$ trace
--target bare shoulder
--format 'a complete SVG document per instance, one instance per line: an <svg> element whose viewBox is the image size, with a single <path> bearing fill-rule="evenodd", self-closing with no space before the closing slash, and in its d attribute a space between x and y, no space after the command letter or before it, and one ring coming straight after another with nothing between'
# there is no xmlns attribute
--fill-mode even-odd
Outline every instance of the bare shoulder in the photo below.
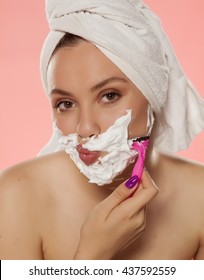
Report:
<svg viewBox="0 0 204 280"><path fill-rule="evenodd" d="M169 179L170 184L167 186L172 188L172 192L171 194L173 198L174 207L177 209L177 213L180 213L184 220L188 221L189 225L188 231L192 231L193 236L197 238L197 252L195 256L196 259L204 259L204 199L204 165L200 163L182 158L177 156L161 155L162 159L165 164L167 172L170 172Z"/></svg>
<svg viewBox="0 0 204 280"><path fill-rule="evenodd" d="M27 161L19 164L2 171L0 175L0 255L1 259L39 259L43 258L41 250L41 237L42 222L41 218L43 214L43 210L50 196L52 187L53 181L57 179L56 173L63 167L62 160L63 155L59 153L42 157ZM69 160L67 164L69 165Z"/></svg>
<svg viewBox="0 0 204 280"><path fill-rule="evenodd" d="M27 186L26 189L30 192L34 187L36 188L39 182L45 183L51 181L55 176L56 178L56 173L64 168L68 170L73 168L73 164L71 160L67 156L64 152L59 152L44 156L38 157L18 164L1 171L0 176L0 185L2 189L5 184L8 189L8 185L9 186L14 189L20 186ZM66 166L64 165L66 161ZM28 185L29 182L29 187Z"/></svg>
<svg viewBox="0 0 204 280"><path fill-rule="evenodd" d="M23 162L2 171L0 175L0 195L1 199L7 199L10 205L13 205L12 200L13 199L15 203L19 198L19 205L24 205L29 201L29 203L33 203L33 207L35 205L35 201L39 201L36 206L39 210L40 203L45 204L45 200L49 195L52 191L52 186L59 183L59 177L62 182L63 178L63 175L68 172L72 173L73 165L72 161L62 152L59 152L48 155L40 157L35 158L31 160Z"/></svg>
<svg viewBox="0 0 204 280"><path fill-rule="evenodd" d="M36 175L40 176L41 171L45 172L52 166L52 162L56 162L56 161L59 157L59 153L52 154L48 155L34 158L20 163L7 168L7 169L2 170L0 174L1 177L1 181L3 179L15 179L20 176L23 176L24 178L28 178L32 177L34 179Z"/></svg>
<svg viewBox="0 0 204 280"><path fill-rule="evenodd" d="M162 154L161 157L169 173L172 174L172 179L174 179L186 186L188 188L198 188L201 190L199 191L204 191L204 164L174 155Z"/></svg>
<svg viewBox="0 0 204 280"><path fill-rule="evenodd" d="M161 161L160 165L162 170L165 175L165 178L169 189L176 193L178 199L180 193L182 199L187 199L187 196L191 198L191 200L196 202L198 207L204 207L203 199L204 195L204 164L194 161L175 155L161 154Z"/></svg>

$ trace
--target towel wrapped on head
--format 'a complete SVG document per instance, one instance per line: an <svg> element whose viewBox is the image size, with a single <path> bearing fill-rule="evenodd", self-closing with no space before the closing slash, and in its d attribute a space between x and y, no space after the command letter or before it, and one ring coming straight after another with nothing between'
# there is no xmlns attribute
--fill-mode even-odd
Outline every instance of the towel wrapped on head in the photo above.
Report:
<svg viewBox="0 0 204 280"><path fill-rule="evenodd" d="M142 0L46 0L46 12L50 30L43 47L41 55L41 76L45 90L47 91L47 70L50 59L55 48L61 39L67 32L81 37L93 44L111 60L140 90L148 100L156 116L154 139L154 143L159 150L170 152L176 152L187 148L190 144L195 135L204 129L204 100L199 96L194 87L182 70L170 44L168 39L161 26L158 18ZM58 145L55 134L52 138L43 150L41 154L54 151Z"/></svg>

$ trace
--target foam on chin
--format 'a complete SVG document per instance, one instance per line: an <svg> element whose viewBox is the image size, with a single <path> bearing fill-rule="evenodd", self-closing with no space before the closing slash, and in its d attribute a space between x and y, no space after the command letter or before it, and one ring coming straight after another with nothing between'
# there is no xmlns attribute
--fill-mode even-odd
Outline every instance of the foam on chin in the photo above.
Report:
<svg viewBox="0 0 204 280"><path fill-rule="evenodd" d="M76 147L79 144L77 138L79 137L76 133L66 136L59 130L55 123L54 127L57 132L60 144L70 156L75 163L79 169L81 173L88 177L90 183L95 183L100 186L102 185L111 183L115 177L119 175L127 166L135 156L138 153L130 147L132 147L132 140L128 140L128 126L131 120L132 110L127 110L127 114L117 119L113 125L108 128L105 132L97 136L94 136L87 140L86 144L81 145L90 151L98 151L108 153L104 156L99 158L96 162L92 164L87 166L79 157Z"/></svg>

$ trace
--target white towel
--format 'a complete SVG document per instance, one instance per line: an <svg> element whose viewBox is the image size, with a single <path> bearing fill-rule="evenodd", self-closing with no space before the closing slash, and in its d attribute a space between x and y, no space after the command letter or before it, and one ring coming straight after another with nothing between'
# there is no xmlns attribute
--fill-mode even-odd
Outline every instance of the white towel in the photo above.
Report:
<svg viewBox="0 0 204 280"><path fill-rule="evenodd" d="M59 41L64 35L67 32L80 36L91 42L107 56L142 92L149 102L156 116L154 143L160 150L168 152L176 152L187 148L190 144L195 135L204 129L204 100L200 97L191 83L182 70L166 35L163 31L158 18L142 0L52 0L46 0L46 12L50 30L43 47L41 55L41 75L45 90L47 89L47 82L46 77L48 64L54 49ZM41 153L42 154L54 151L58 147L58 142L54 134L51 140Z"/></svg>

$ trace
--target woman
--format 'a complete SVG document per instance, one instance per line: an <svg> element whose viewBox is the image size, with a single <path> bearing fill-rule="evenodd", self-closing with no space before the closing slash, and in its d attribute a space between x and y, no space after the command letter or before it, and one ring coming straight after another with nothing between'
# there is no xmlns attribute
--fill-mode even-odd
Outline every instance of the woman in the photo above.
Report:
<svg viewBox="0 0 204 280"><path fill-rule="evenodd" d="M204 259L204 232L202 215L204 208L202 199L204 191L203 185L204 175L202 166L159 152L159 150L176 151L187 147L195 134L204 128L203 103L181 70L161 29L155 16L141 1L113 1L107 5L107 1L86 1L62 1L62 5L54 1L47 1L47 13L51 30L43 49L41 60L41 69L43 84L53 107L54 137L42 153L58 151L19 165L4 172L1 179L0 213L1 229L0 249L1 259L171 259ZM142 167L146 149L145 170L141 178Z"/></svg>

